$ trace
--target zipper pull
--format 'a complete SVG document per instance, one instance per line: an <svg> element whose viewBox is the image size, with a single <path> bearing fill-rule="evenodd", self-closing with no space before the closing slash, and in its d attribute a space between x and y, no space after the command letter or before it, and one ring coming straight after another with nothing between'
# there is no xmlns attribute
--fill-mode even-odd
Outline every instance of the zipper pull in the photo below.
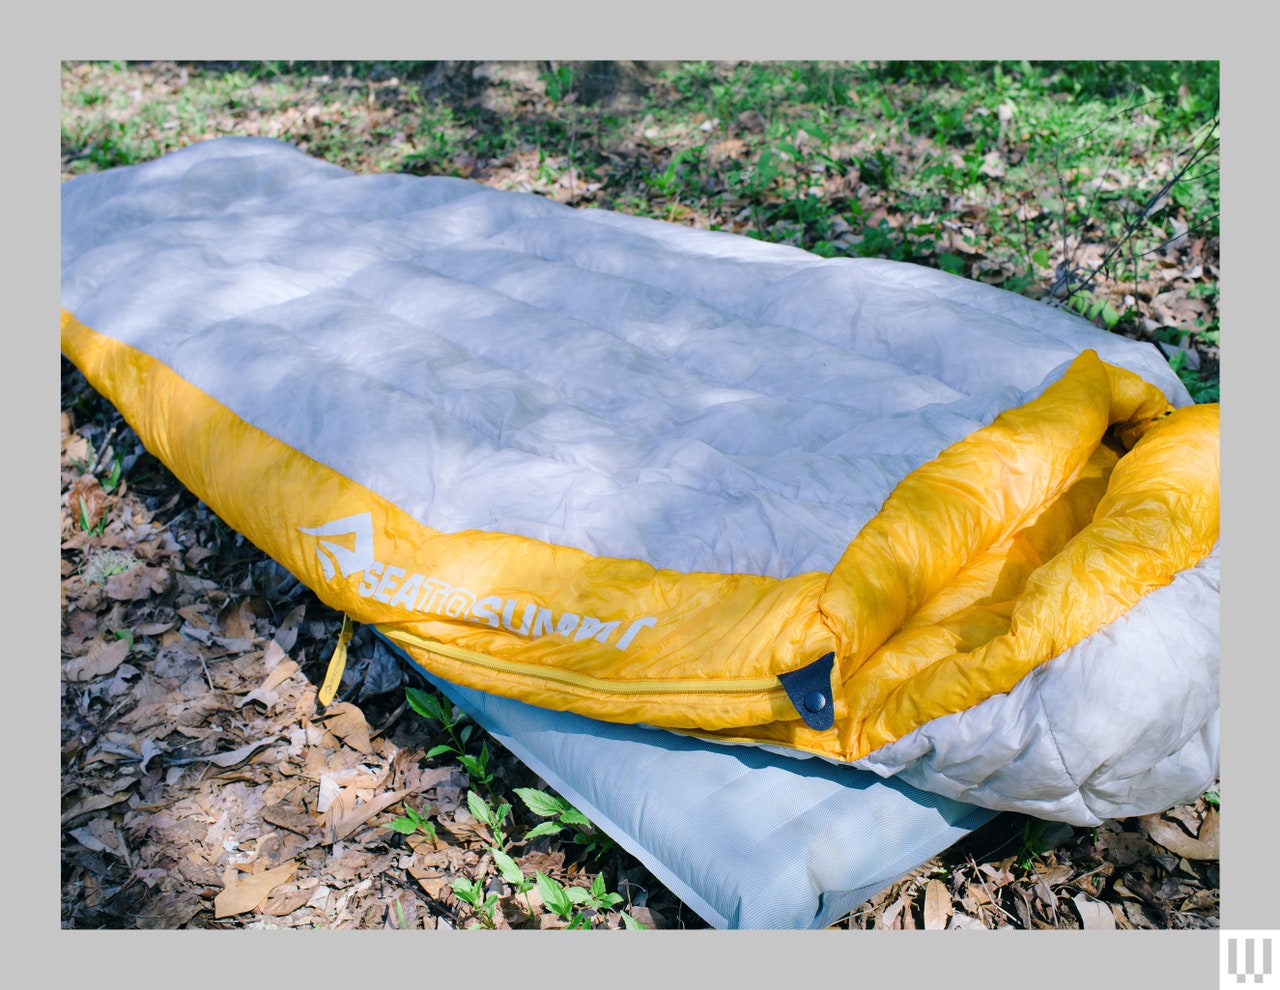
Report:
<svg viewBox="0 0 1280 990"><path fill-rule="evenodd" d="M831 679L835 656L834 652L830 652L805 666L777 676L800 717L809 728L819 731L830 729L834 723L834 701Z"/></svg>
<svg viewBox="0 0 1280 990"><path fill-rule="evenodd" d="M333 701L342 678L347 657L348 645L355 629L349 616L344 614L342 628L326 671L325 677L317 696L317 701L321 709L325 708Z"/></svg>

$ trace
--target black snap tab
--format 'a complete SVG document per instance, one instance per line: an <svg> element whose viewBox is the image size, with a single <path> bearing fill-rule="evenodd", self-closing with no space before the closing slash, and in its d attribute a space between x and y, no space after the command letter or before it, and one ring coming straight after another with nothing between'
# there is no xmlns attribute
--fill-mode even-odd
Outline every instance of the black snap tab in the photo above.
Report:
<svg viewBox="0 0 1280 990"><path fill-rule="evenodd" d="M779 674L778 678L796 712L808 727L817 731L826 731L834 726L834 697L832 691L832 678L835 656L834 652L830 652L800 668Z"/></svg>

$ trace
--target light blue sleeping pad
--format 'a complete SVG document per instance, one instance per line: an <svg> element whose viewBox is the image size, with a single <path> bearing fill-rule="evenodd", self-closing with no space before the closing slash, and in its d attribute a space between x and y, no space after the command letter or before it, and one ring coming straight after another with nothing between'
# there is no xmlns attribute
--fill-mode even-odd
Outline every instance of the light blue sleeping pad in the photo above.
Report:
<svg viewBox="0 0 1280 990"><path fill-rule="evenodd" d="M712 927L723 929L807 929L828 927L916 867L994 817L995 812L919 790L898 781L816 759L795 759L752 747L719 745L664 731L606 722L549 710L462 687L429 674L410 661L410 668L438 689L631 854Z"/></svg>

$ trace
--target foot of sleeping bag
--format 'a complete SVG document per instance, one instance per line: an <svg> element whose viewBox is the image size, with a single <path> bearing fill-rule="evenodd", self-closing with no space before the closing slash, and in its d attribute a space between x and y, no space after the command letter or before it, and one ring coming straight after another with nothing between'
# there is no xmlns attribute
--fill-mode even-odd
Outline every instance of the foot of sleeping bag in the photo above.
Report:
<svg viewBox="0 0 1280 990"><path fill-rule="evenodd" d="M549 710L452 684L409 662L410 670L440 691L632 855L711 926L721 929L815 929L829 926L919 865L994 817L995 812L922 791L875 774L814 759L796 759L745 746L723 746L660 730L606 722Z"/></svg>

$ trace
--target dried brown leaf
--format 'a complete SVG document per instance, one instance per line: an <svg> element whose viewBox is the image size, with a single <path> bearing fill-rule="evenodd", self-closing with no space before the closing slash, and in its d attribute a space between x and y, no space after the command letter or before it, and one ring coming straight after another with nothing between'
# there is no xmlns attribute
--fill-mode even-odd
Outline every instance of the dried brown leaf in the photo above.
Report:
<svg viewBox="0 0 1280 990"><path fill-rule="evenodd" d="M926 883L923 911L924 926L926 930L944 930L948 919L952 912L951 898L944 883L936 878Z"/></svg>
<svg viewBox="0 0 1280 990"><path fill-rule="evenodd" d="M166 567L151 567L140 564L120 573L109 576L106 582L106 595L116 601L142 601L154 594L164 594L172 585L172 574Z"/></svg>
<svg viewBox="0 0 1280 990"><path fill-rule="evenodd" d="M1219 910L1220 902L1220 890L1215 888L1196 891L1184 900L1178 910L1185 912L1196 912L1212 914L1216 916Z"/></svg>
<svg viewBox="0 0 1280 990"><path fill-rule="evenodd" d="M1195 837L1188 835L1180 825L1157 814L1142 817L1139 823L1152 840L1177 856L1192 860L1219 860L1219 817L1216 810L1210 809L1200 827L1199 835Z"/></svg>
<svg viewBox="0 0 1280 990"><path fill-rule="evenodd" d="M999 866L985 863L978 867L986 876L990 884L997 888L1014 881L1015 877L1007 868L1007 863Z"/></svg>
<svg viewBox="0 0 1280 990"><path fill-rule="evenodd" d="M87 529L92 530L101 520L107 511L108 499L97 477L91 474L84 474L79 477L72 486L68 494L68 502L74 517L79 525L83 525L82 516L87 519Z"/></svg>
<svg viewBox="0 0 1280 990"><path fill-rule="evenodd" d="M308 903L318 884L318 878L311 877L300 881L282 884L268 896L261 910L263 914L273 917L281 917L289 914Z"/></svg>
<svg viewBox="0 0 1280 990"><path fill-rule="evenodd" d="M91 642L85 654L63 665L62 672L64 679L69 681L82 682L111 673L118 668L130 651L129 643L121 638L108 643L101 640L95 640Z"/></svg>
<svg viewBox="0 0 1280 990"><path fill-rule="evenodd" d="M81 816L90 812L103 809L127 800L131 796L127 790L121 790L107 795L102 793L92 795L77 802L62 812L61 819L61 824L65 825Z"/></svg>
<svg viewBox="0 0 1280 990"><path fill-rule="evenodd" d="M260 685L260 689L266 691L272 691L279 685L299 672L300 668L298 664L290 659L279 663L270 672L264 682ZM272 644L268 644L268 653L269 651ZM363 720L363 714L360 719Z"/></svg>
<svg viewBox="0 0 1280 990"><path fill-rule="evenodd" d="M1116 921L1109 906L1082 893L1078 893L1072 899L1081 919L1082 927L1087 930L1114 930L1116 926Z"/></svg>
<svg viewBox="0 0 1280 990"><path fill-rule="evenodd" d="M359 752L368 754L373 752L369 727L362 711L356 705L344 702L329 706L325 711L323 722L326 728L347 745Z"/></svg>
<svg viewBox="0 0 1280 990"><path fill-rule="evenodd" d="M1154 852L1152 845L1142 833L1120 831L1118 826L1103 826L1098 829L1098 838L1097 843L1100 851L1109 861L1122 868L1146 859Z"/></svg>
<svg viewBox="0 0 1280 990"><path fill-rule="evenodd" d="M273 890L290 880L299 867L295 861L272 869L230 882L225 889L216 895L214 901L215 918L222 918L254 910L266 900Z"/></svg>
<svg viewBox="0 0 1280 990"><path fill-rule="evenodd" d="M360 804L349 810L338 812L342 805L341 801L335 802L326 813L324 825L324 843L331 844L345 838L386 808L399 802L410 792L401 790L387 792L364 804Z"/></svg>
<svg viewBox="0 0 1280 990"><path fill-rule="evenodd" d="M903 928L902 915L909 911L909 901L906 895L902 895L887 909L881 914L881 926L887 930L897 930Z"/></svg>

